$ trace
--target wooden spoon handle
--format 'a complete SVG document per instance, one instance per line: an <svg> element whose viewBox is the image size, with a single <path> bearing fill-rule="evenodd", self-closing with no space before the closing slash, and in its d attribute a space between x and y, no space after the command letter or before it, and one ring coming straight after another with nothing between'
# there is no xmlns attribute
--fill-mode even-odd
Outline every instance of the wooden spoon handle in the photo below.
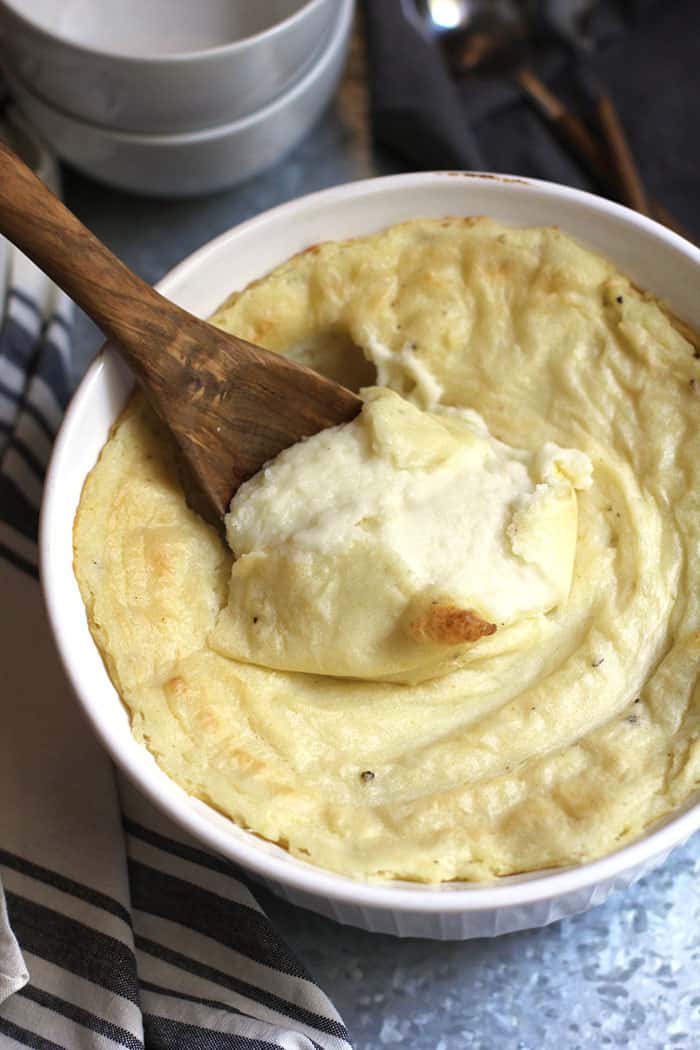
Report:
<svg viewBox="0 0 700 1050"><path fill-rule="evenodd" d="M137 372L143 375L155 364L154 358L164 353L177 328L178 309L165 300L107 249L41 182L7 145L0 142L0 231L33 261L76 301L104 332L122 349Z"/></svg>

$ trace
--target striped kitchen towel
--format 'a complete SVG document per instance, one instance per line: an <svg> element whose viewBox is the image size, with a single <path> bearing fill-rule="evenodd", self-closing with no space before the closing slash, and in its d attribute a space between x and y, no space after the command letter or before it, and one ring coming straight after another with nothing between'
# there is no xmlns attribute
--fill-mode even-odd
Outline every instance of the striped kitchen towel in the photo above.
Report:
<svg viewBox="0 0 700 1050"><path fill-rule="evenodd" d="M0 1048L26 1046L42 1050L107 1050L114 1047L198 1050L349 1049L349 1038L336 1010L275 932L240 871L188 840L121 782L86 725L65 680L49 634L37 577L36 537L43 473L69 393L71 303L30 262L0 239L0 583L3 614L0 647L2 714L0 739Z"/></svg>

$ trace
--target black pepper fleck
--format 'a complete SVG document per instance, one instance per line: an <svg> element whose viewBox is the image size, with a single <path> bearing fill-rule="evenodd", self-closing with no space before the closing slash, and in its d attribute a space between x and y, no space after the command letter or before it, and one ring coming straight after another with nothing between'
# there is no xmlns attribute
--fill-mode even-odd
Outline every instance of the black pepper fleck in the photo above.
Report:
<svg viewBox="0 0 700 1050"><path fill-rule="evenodd" d="M700 360L700 348L696 348L693 353L693 355L694 359L699 360Z"/></svg>
<svg viewBox="0 0 700 1050"><path fill-rule="evenodd" d="M595 660L591 663L592 668L597 668L602 665L604 661L604 657L602 657Z"/></svg>
<svg viewBox="0 0 700 1050"><path fill-rule="evenodd" d="M375 773L369 770L364 770L360 775L360 779L365 783L372 782L375 778Z"/></svg>
<svg viewBox="0 0 700 1050"><path fill-rule="evenodd" d="M624 298L622 295L618 295L616 298L617 303L621 304L624 302Z"/></svg>
<svg viewBox="0 0 700 1050"><path fill-rule="evenodd" d="M632 725L638 724L640 720L640 716L635 714L631 714L633 715L626 716L625 721Z"/></svg>
<svg viewBox="0 0 700 1050"><path fill-rule="evenodd" d="M255 625L257 623L259 618L256 616L254 616L252 621Z"/></svg>

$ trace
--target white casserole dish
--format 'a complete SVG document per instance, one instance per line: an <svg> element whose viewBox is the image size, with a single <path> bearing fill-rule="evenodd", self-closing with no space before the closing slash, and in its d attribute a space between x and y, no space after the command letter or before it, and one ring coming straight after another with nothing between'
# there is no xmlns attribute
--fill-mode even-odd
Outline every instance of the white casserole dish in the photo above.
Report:
<svg viewBox="0 0 700 1050"><path fill-rule="evenodd" d="M370 930L417 937L457 939L494 935L542 925L588 909L656 866L700 827L700 800L698 796L635 842L598 861L553 872L532 873L487 884L449 884L435 887L406 883L366 884L314 867L243 830L178 787L158 767L149 753L131 735L127 715L108 677L88 629L85 613L72 568L72 527L82 485L130 391L132 380L114 352L108 350L93 363L72 401L56 443L45 488L40 541L41 570L48 611L62 660L86 715L115 762L152 801L207 846L245 867L282 897L338 920ZM202 317L209 315L233 289L242 287L293 254L318 241L359 236L409 218L485 214L510 225L557 225L610 258L639 284L667 302L680 317L700 329L700 251L670 231L625 208L589 194L553 184L498 176L458 173L429 173L376 179L338 187L278 207L220 236L174 269L158 286L165 295Z"/></svg>

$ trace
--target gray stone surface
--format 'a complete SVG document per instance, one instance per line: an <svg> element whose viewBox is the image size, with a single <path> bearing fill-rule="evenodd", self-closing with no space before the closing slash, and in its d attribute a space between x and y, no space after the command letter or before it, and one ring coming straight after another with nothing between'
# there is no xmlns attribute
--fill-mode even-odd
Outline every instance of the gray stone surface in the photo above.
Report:
<svg viewBox="0 0 700 1050"><path fill-rule="evenodd" d="M353 1036L357 1050L375 1050L401 1046L411 1050L587 1050L600 1047L628 1047L634 1050L695 1050L700 1047L700 836L683 848L664 867L589 914L545 928L488 940L446 944L414 940L403 941L342 927L263 894L264 903L283 934L336 1003ZM67 171L64 191L69 204L98 235L147 280L154 281L178 261L217 234L264 209L313 190L391 170L365 149L335 110L330 110L309 137L280 166L232 191L197 200L167 202L134 197L108 190ZM82 315L76 323L75 368L77 379L99 346L100 335Z"/></svg>
<svg viewBox="0 0 700 1050"><path fill-rule="evenodd" d="M346 928L265 896L264 905L285 936L333 998L354 1038L356 1050L379 1050L401 1046L409 1050L595 1050L606 1047L639 1050L696 1050L700 1045L700 835L689 846L678 851L665 866L593 911L545 928L484 940L456 943L402 940Z"/></svg>

